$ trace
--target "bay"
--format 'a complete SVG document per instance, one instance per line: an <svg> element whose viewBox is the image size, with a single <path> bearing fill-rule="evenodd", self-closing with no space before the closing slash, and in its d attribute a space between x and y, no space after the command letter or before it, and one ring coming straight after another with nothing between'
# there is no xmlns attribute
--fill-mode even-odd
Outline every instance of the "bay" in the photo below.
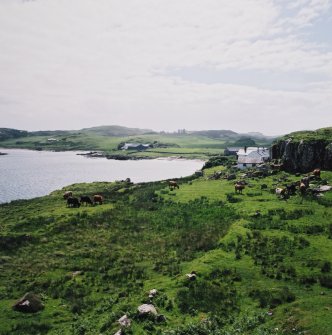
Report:
<svg viewBox="0 0 332 335"><path fill-rule="evenodd" d="M192 174L203 166L203 161L197 160L175 159L168 158L144 160L130 160L124 161L101 158L88 158L81 155L77 155L77 152L59 152L37 151L18 149L0 149L0 152L8 154L6 155L0 155L0 203L4 203L19 199L28 199L46 195L55 190L71 184L86 182L104 181L108 182L130 178L133 183L142 182L155 181L173 178L184 177Z"/></svg>

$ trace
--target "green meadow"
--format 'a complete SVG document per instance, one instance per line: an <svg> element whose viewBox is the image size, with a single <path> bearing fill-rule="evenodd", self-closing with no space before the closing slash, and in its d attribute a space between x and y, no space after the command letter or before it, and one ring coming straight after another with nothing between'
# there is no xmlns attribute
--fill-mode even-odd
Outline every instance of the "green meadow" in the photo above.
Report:
<svg viewBox="0 0 332 335"><path fill-rule="evenodd" d="M274 188L301 178L282 172L263 178L246 178L248 184L241 195L234 192L234 181L209 179L215 171L228 172L224 165L205 169L202 177L190 177L178 180L179 189L170 190L166 181L150 183L134 184L124 182L108 183L76 184L54 192L47 196L30 200L15 201L0 206L0 334L72 334L77 335L114 334L121 328L117 321L125 313L132 321L131 328L123 329L122 334L209 335L254 334L258 335L295 334L328 335L332 333L332 271L332 190L319 199L310 196L302 197L297 194L285 200L274 195ZM106 202L102 205L67 208L62 196L65 190L71 190L75 196L84 195L103 194ZM34 292L40 296L45 307L42 311L32 314L14 311L11 306L27 292ZM151 301L161 317L139 317L137 310L138 305L150 302L147 292L154 288L159 292ZM332 172L323 171L321 178L332 184ZM186 275L194 271L197 280L189 280ZM238 171L237 180L242 177L243 172Z"/></svg>

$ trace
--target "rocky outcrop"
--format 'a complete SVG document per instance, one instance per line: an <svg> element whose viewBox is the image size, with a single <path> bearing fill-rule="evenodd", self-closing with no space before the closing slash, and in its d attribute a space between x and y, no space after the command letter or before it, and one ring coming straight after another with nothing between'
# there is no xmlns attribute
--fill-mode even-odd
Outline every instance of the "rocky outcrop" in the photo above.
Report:
<svg viewBox="0 0 332 335"><path fill-rule="evenodd" d="M280 140L272 146L272 159L281 159L283 163L283 170L290 172L297 172L306 173L318 168L325 170L332 170L332 142L325 140L317 140L303 141L305 140L296 141L290 138L286 140Z"/></svg>

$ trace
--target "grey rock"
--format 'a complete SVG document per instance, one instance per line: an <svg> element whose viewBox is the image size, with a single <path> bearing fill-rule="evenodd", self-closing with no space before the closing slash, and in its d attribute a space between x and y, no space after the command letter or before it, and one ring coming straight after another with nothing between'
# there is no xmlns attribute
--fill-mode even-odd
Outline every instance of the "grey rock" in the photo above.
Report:
<svg viewBox="0 0 332 335"><path fill-rule="evenodd" d="M123 315L118 321L121 326L124 327L130 327L131 323L131 321L128 317L127 315Z"/></svg>
<svg viewBox="0 0 332 335"><path fill-rule="evenodd" d="M150 304L143 304L138 307L138 311L141 316L150 314L155 315L157 315L158 314L154 305Z"/></svg>

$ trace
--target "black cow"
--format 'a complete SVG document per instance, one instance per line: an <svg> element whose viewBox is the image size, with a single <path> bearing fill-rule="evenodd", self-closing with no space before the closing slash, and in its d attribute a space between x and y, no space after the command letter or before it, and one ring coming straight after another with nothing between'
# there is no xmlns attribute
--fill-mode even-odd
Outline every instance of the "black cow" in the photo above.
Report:
<svg viewBox="0 0 332 335"><path fill-rule="evenodd" d="M69 197L67 200L67 207L78 208L79 208L81 204L80 203L79 199L75 197Z"/></svg>
<svg viewBox="0 0 332 335"><path fill-rule="evenodd" d="M81 196L80 198L80 202L81 204L85 203L86 207L89 203L92 207L93 203L93 202L89 196Z"/></svg>
<svg viewBox="0 0 332 335"><path fill-rule="evenodd" d="M294 182L289 185L286 185L287 191L289 195L295 195L296 193L297 186L299 186L299 183L298 182Z"/></svg>

